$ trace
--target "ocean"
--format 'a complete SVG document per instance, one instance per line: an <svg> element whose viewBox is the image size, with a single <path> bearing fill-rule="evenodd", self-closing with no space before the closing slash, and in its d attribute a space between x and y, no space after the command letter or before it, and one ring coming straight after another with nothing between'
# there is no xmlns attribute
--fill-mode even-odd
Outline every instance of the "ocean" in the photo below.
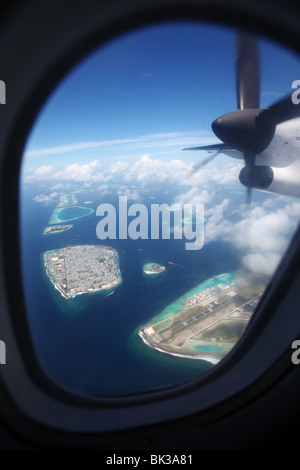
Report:
<svg viewBox="0 0 300 470"><path fill-rule="evenodd" d="M175 357L152 349L146 345L138 335L138 329L175 300L212 276L220 273L234 271L239 268L239 256L230 243L216 242L205 244L201 250L185 251L185 240L99 240L96 234L96 226L99 220L95 212L98 205L104 202L117 204L117 196L113 193L103 196L96 191L75 193L79 206L95 210L92 214L67 222L73 225L72 229L56 234L42 235L59 200L45 204L36 202L34 198L43 188L30 187L21 191L21 245L25 300L32 337L39 362L50 378L59 384L73 391L90 396L119 396L159 389L185 382L208 371L213 365L206 361ZM68 300L64 299L48 279L43 268L42 257L43 252L65 246L83 244L109 245L118 251L123 283L111 293L84 294ZM166 202L170 204L183 187L168 188L164 186L150 191L144 188L141 192L145 204ZM153 278L145 277L142 271L143 265L150 262L156 262L167 267L160 276Z"/></svg>

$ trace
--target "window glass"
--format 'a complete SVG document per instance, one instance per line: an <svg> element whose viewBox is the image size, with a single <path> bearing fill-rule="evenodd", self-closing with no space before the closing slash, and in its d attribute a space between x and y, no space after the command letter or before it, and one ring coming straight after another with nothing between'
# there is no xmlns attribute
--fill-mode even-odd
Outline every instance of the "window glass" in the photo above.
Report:
<svg viewBox="0 0 300 470"><path fill-rule="evenodd" d="M244 161L243 153L231 144L222 149L183 151L182 148L223 144L210 127L218 117L237 110L236 31L210 25L183 22L152 26L126 35L95 51L70 72L54 91L39 114L28 138L22 162L20 181L20 206L22 265L26 306L33 341L41 366L52 379L65 387L83 394L117 396L174 386L207 372L230 352L246 329L248 323L298 224L300 209L299 120L294 118L279 124L264 149L256 152L254 165ZM264 108L294 92L295 106L298 98L299 61L294 55L265 40L257 40L259 55L259 108ZM257 189L248 190L240 172L257 165L264 169L254 178ZM240 137L242 147L249 136L243 128L235 127L234 134ZM244 122L241 117L234 126Z"/></svg>

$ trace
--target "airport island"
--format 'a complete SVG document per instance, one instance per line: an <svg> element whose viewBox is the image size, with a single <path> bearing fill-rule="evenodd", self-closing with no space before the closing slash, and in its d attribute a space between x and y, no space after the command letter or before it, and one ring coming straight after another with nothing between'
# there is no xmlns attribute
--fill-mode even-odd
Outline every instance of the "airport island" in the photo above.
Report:
<svg viewBox="0 0 300 470"><path fill-rule="evenodd" d="M62 224L58 224L60 225L49 226L45 228L43 232L45 235L50 234L59 233L68 230L74 226L72 225Z"/></svg>
<svg viewBox="0 0 300 470"><path fill-rule="evenodd" d="M165 266L163 266L157 263L148 263L143 266L143 274L147 276L151 276L155 277L162 273L166 269Z"/></svg>
<svg viewBox="0 0 300 470"><path fill-rule="evenodd" d="M235 273L223 273L205 281L175 301L149 322L138 329L138 334L146 345L161 352L185 358L200 359L216 364L231 350L243 333L251 316L254 311L265 288L265 279L252 278L248 280L238 278Z"/></svg>
<svg viewBox="0 0 300 470"><path fill-rule="evenodd" d="M117 251L112 248L107 246L91 245L78 245L76 246L69 246L59 249L51 250L43 253L43 260L44 266L47 276L55 287L65 299L69 299L81 294L112 290L122 283L122 279L119 264L119 257Z"/></svg>

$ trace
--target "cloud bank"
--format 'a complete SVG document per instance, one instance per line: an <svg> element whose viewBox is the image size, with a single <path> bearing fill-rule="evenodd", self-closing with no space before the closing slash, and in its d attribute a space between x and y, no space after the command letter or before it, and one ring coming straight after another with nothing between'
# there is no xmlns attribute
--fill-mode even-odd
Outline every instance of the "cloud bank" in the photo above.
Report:
<svg viewBox="0 0 300 470"><path fill-rule="evenodd" d="M230 160L224 164L210 164L204 167L198 172L193 172L193 164L179 159L167 161L144 154L132 164L125 161L114 162L108 167L104 168L98 159L83 164L75 163L59 169L52 165L42 165L36 169L29 168L23 175L23 181L27 183L39 183L49 188L49 195L45 192L36 196L34 200L40 203L50 203L57 195L57 191L61 191L75 183L88 187L94 185L100 194L126 195L129 201L134 202L143 200L138 187L153 187L157 184L165 184L167 189L175 186L182 189L172 202L179 205L190 204L205 204L205 244L221 241L229 242L239 251L242 266L256 273L270 275L278 264L298 223L300 216L300 202L280 196L274 197L266 196L262 203L252 203L250 211L246 212L245 205L245 192L237 180L242 163ZM116 184L112 190L111 183Z"/></svg>

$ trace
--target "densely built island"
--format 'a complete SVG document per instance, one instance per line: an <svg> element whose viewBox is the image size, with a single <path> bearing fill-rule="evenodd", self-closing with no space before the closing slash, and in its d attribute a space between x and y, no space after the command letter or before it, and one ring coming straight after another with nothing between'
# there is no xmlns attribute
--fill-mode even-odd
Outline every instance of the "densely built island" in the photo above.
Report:
<svg viewBox="0 0 300 470"><path fill-rule="evenodd" d="M119 257L117 251L108 246L88 245L79 245L77 246L68 246L64 248L52 250L43 253L43 262L47 276L63 297L67 299L72 298L80 294L111 290L118 286L122 281L119 265Z"/></svg>
<svg viewBox="0 0 300 470"><path fill-rule="evenodd" d="M265 281L257 278L245 281L236 277L235 273L223 273L209 279L184 295L167 307L147 324L139 328L138 334L147 345L157 350L169 354L189 358L206 360L212 363L217 363L231 350L243 333L251 316L254 311L265 288Z"/></svg>

